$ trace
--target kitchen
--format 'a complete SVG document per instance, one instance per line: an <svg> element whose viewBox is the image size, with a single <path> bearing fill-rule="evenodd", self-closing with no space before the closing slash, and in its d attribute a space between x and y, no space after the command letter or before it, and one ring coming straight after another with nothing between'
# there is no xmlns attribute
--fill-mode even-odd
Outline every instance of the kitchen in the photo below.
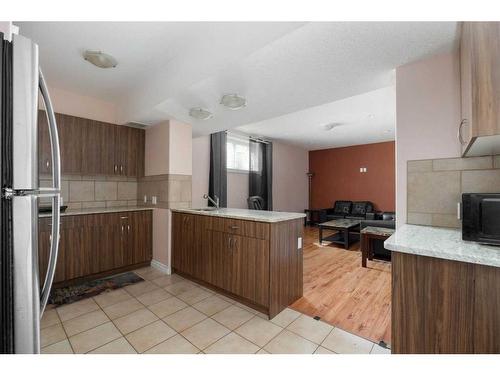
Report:
<svg viewBox="0 0 500 375"><path fill-rule="evenodd" d="M189 109L182 120L164 115L179 108L189 95L179 89L179 100L165 100L158 105L154 80L149 80L147 94L138 86L126 86L120 69L133 54L116 58L104 52L89 49L72 55L73 62L103 86L113 82L117 91L129 91L152 109L145 115L134 100L112 103L100 97L91 97L83 88L80 93L70 91L57 81L59 70L66 80L72 75L59 66L46 63L58 48L43 42L43 23L11 23L13 46L5 42L3 48L12 54L12 69L14 102L2 95L13 110L12 122L2 121L2 139L13 139L12 144L4 143L1 150L12 148L13 167L2 157L3 185L13 188L6 192L5 208L13 203L12 218L3 215L2 222L14 222L14 238L24 238L24 243L14 243L14 249L24 249L23 256L15 255L13 266L25 269L12 275L14 282L15 335L4 335L4 344L19 353L246 353L378 353L427 351L427 345L416 348L395 339L392 346L353 335L317 316L308 315L289 306L304 296L306 245L312 244L302 208L286 210L277 203L272 210L226 208L223 184L217 185L217 154L227 146L216 147L214 122L202 122L218 117L235 121L240 110L255 110L242 92L227 94L224 89L211 94L211 112L200 107ZM403 173L409 180L404 184L405 216L397 216L409 224L433 226L438 218L454 229L460 224L455 219L455 204L474 169L495 177L498 172L498 157L480 155L463 162L457 157L429 155L429 161L414 155L405 156ZM393 324L404 333L396 337L417 337L401 322L421 307L419 287L403 277L415 271L414 264L404 262L405 231L385 243L394 252L392 277L402 308L393 312ZM436 181L438 172L454 175L453 194L448 194L443 213L434 212L442 195L430 193L426 181ZM288 162L287 169L297 168L301 183L280 181L279 197L296 189L307 201L307 175L298 166ZM461 270L434 271L433 264L421 266L441 285L450 287ZM266 35L271 39L305 26L292 23L272 25ZM250 160L248 175L255 171L262 179L274 167L266 164L265 150L256 170ZM466 270L468 292L459 296L468 302L476 279ZM436 295L433 306L443 299L456 297L460 283L447 294ZM77 34L75 26L54 23L49 27ZM264 150L271 142L261 137L246 136ZM197 138L201 128L210 140L203 151ZM407 304L406 285L416 289L414 304ZM493 332L481 352L488 352L497 345ZM203 185L197 180L200 160L210 166L203 171ZM37 69L49 65L49 87ZM482 278L487 290L494 290L494 276ZM264 194L269 209L275 186ZM199 25L197 32L214 32L218 29ZM148 79L138 70L126 75L137 75L137 81ZM27 36L41 38L39 50ZM82 85L86 76L75 78L75 86ZM22 111L20 97L32 111ZM171 29L171 25L155 25L150 27ZM446 238L437 236L436 243L444 243ZM32 124L25 132L19 124ZM457 337L452 331L446 343ZM89 34L97 27L87 24ZM474 141L479 148L485 138ZM493 320L490 333L498 329ZM32 219L34 225L19 225ZM34 94L40 85L42 95ZM144 26L116 25L125 28ZM475 309L467 304L468 313ZM430 290L432 286L419 279ZM277 140L271 147L280 147Z"/></svg>

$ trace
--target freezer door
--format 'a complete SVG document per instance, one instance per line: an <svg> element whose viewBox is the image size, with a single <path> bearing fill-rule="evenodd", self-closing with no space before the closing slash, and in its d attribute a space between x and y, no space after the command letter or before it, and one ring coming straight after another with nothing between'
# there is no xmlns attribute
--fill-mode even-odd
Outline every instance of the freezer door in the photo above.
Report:
<svg viewBox="0 0 500 375"><path fill-rule="evenodd" d="M14 285L14 345L15 353L38 353L40 345L40 291L38 271L38 246L37 242L38 224L38 216L37 197L34 195L12 196ZM38 47L28 39L18 35L13 35L13 137L12 148L13 174L12 189L19 190L34 191L38 189L37 152L37 118L38 96Z"/></svg>

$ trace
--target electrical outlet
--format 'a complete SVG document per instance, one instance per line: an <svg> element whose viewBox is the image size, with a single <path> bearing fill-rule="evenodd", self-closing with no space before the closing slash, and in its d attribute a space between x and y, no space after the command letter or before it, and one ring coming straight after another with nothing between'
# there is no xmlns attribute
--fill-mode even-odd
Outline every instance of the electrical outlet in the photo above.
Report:
<svg viewBox="0 0 500 375"><path fill-rule="evenodd" d="M303 241L302 242L302 237L298 237L297 244L299 250L301 249L303 245L302 243Z"/></svg>
<svg viewBox="0 0 500 375"><path fill-rule="evenodd" d="M155 205L157 204L157 197L156 196L152 196L152 204Z"/></svg>

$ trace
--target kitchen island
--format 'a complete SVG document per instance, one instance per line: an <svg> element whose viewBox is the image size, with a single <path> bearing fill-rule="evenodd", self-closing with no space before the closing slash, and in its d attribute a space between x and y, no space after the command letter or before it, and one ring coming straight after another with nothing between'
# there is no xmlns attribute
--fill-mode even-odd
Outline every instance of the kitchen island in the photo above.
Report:
<svg viewBox="0 0 500 375"><path fill-rule="evenodd" d="M273 318L284 309L302 296L303 280L303 262L302 243L304 214L298 213L276 212L223 208L218 210L202 209L172 209L172 268L176 272L222 294L226 295Z"/></svg>
<svg viewBox="0 0 500 375"><path fill-rule="evenodd" d="M500 353L500 247L483 245L461 240L461 231L456 229L411 225L404 225L384 243L385 247L392 251L392 353L402 354L467 353Z"/></svg>

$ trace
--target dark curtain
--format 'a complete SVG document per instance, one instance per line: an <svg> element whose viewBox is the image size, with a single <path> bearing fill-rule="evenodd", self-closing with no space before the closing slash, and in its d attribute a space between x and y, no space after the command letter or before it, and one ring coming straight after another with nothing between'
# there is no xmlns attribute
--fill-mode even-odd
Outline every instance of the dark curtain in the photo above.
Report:
<svg viewBox="0 0 500 375"><path fill-rule="evenodd" d="M226 131L211 134L210 159L209 186L209 196L214 199L217 197L219 198L219 207L227 207L227 177L226 154L227 150L226 145ZM212 207L212 203L209 200L208 204Z"/></svg>
<svg viewBox="0 0 500 375"><path fill-rule="evenodd" d="M258 196L262 197L264 201L264 205L263 209L271 211L273 206L272 201L272 143L263 143L250 139L250 161L249 184L249 197Z"/></svg>

